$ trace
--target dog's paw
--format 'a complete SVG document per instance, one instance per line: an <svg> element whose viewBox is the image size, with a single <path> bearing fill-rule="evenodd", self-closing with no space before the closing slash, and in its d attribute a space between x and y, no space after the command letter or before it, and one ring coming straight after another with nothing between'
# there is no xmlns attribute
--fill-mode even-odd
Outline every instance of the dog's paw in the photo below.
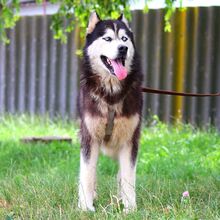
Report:
<svg viewBox="0 0 220 220"><path fill-rule="evenodd" d="M84 211L87 211L95 212L95 207L93 206L87 207L87 210Z"/></svg>
<svg viewBox="0 0 220 220"><path fill-rule="evenodd" d="M137 210L137 207L136 202L133 201L133 202L124 201L123 204L124 205L123 212L127 214L133 212Z"/></svg>
<svg viewBox="0 0 220 220"><path fill-rule="evenodd" d="M123 212L126 214L128 214L132 212L135 212L137 210L137 206L135 204L134 206L130 206L126 207L123 208Z"/></svg>
<svg viewBox="0 0 220 220"><path fill-rule="evenodd" d="M95 207L93 205L89 205L79 202L78 204L78 208L82 210L83 211L88 211L95 212Z"/></svg>

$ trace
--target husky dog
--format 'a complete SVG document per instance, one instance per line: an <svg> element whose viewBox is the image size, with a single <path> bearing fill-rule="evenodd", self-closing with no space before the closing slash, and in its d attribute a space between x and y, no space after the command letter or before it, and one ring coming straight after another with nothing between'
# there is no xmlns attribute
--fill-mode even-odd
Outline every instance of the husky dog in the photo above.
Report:
<svg viewBox="0 0 220 220"><path fill-rule="evenodd" d="M81 122L80 132L81 140L80 167L79 196L79 206L82 210L95 211L93 201L96 195L96 165L100 149L107 155L118 160L119 164L118 181L118 189L120 198L124 206L125 211L136 210L135 178L136 174L136 159L138 151L138 145L140 133L142 102L141 86L142 76L140 64L135 48L133 34L126 20L122 14L117 20L101 20L97 14L93 12L90 17L87 32L80 83L80 90L78 104Z"/></svg>

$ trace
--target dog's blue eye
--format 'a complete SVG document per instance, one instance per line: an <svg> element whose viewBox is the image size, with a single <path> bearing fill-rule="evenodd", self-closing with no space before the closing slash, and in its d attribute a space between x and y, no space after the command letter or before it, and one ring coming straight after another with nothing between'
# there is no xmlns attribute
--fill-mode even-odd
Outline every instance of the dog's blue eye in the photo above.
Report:
<svg viewBox="0 0 220 220"><path fill-rule="evenodd" d="M122 39L123 42L124 40L124 42L128 40L128 38L124 36L120 39Z"/></svg>
<svg viewBox="0 0 220 220"><path fill-rule="evenodd" d="M104 39L104 40L109 42L113 40L112 39L111 37L106 37L102 39Z"/></svg>

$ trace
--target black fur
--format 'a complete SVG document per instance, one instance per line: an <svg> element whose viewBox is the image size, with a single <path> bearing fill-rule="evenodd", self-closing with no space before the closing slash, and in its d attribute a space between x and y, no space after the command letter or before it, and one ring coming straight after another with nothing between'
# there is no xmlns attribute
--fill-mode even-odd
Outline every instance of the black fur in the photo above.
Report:
<svg viewBox="0 0 220 220"><path fill-rule="evenodd" d="M140 61L135 48L135 52L130 73L128 75L125 79L121 81L122 89L117 94L107 93L105 89L101 85L101 80L98 75L95 75L92 71L88 54L87 53L87 49L92 42L103 35L105 32L106 28L111 28L115 31L118 31L120 29L124 29L134 45L134 41L133 34L126 25L126 24L119 20L109 20L99 21L96 25L95 30L91 33L87 35L86 39L86 43L83 51L83 55L82 70L80 81L80 93L78 103L79 110L81 121L81 135L82 139L81 143L81 147L84 153L84 157L89 160L90 152L90 144L91 138L84 122L84 113L89 112L93 116L99 116L104 117L97 107L98 104L97 101L91 98L90 93L94 93L102 99L106 101L110 105L115 104L123 100L123 109L121 115L116 115L116 117L129 117L137 113L141 116L142 106L142 95L141 90L142 74ZM132 141L133 147L132 152L131 159L135 165L135 163L138 150L138 144L140 133L140 121L138 126L135 131L133 135ZM116 23L117 30L114 30L115 26Z"/></svg>
<svg viewBox="0 0 220 220"><path fill-rule="evenodd" d="M131 40L134 46L134 40L132 32L130 31L126 25L122 21L118 20L100 20L96 25L95 31L94 31L86 36L86 41L85 48L86 48L93 42L98 38L104 35L105 31L107 28L111 28L114 31L118 32L119 29L124 29ZM115 30L115 29L115 24L117 28L117 30Z"/></svg>

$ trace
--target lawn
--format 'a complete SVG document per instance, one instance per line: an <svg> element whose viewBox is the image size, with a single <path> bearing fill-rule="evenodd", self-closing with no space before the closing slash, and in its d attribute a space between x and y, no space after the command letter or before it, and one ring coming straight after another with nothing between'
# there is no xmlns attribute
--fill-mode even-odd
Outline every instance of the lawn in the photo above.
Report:
<svg viewBox="0 0 220 220"><path fill-rule="evenodd" d="M80 212L77 207L77 191L79 164L79 153L78 126L74 123L57 120L53 122L48 119L32 118L25 116L14 117L8 116L0 119L0 218L9 220L16 219L49 219L53 220L60 219L208 219L220 219L220 135L213 127L206 130L192 128L188 125L168 126L156 120L149 127L143 126L141 139L137 170L137 199L138 211L126 215L122 212L116 196L116 183L117 163L106 157L101 156L98 165L98 198L95 204L97 211L93 213ZM19 138L32 135L49 135L70 136L73 140L72 144L61 143L45 144L41 143L35 144L23 144L19 142ZM189 197L182 197L182 192L189 191Z"/></svg>

